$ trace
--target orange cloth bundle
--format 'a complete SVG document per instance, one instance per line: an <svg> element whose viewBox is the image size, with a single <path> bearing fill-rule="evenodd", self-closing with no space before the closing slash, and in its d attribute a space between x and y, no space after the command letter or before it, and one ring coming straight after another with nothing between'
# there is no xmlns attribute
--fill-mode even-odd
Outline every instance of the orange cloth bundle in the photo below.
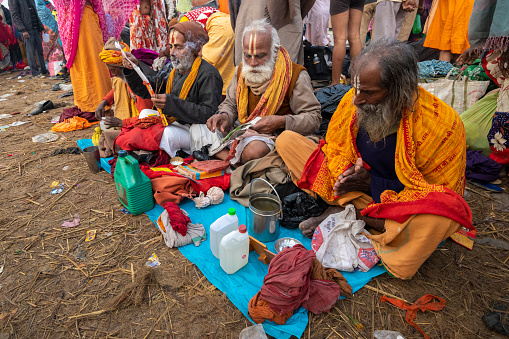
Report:
<svg viewBox="0 0 509 339"><path fill-rule="evenodd" d="M100 60L107 64L111 64L115 65L122 66L122 61L123 57L121 51L113 49L106 49L106 45L101 52L100 51L99 56ZM124 52L130 52L130 49L125 43L121 42L120 43ZM113 38L110 38L109 42Z"/></svg>
<svg viewBox="0 0 509 339"><path fill-rule="evenodd" d="M60 123L56 123L52 128L53 133L54 132L67 132L88 128L95 124L97 124L100 122L94 122L90 123L89 121L84 118L78 117L79 116L74 116L74 117L67 119Z"/></svg>
<svg viewBox="0 0 509 339"><path fill-rule="evenodd" d="M293 311L280 315L270 309L270 303L260 298L260 291L249 301L249 315L253 320L257 324L261 323L266 320L272 321L279 325L284 325L289 318L293 315Z"/></svg>

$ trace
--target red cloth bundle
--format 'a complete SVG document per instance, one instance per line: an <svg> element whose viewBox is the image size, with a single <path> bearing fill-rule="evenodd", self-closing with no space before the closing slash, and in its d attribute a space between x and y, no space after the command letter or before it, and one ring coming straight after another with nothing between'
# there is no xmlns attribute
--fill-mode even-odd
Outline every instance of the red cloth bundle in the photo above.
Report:
<svg viewBox="0 0 509 339"><path fill-rule="evenodd" d="M190 218L182 213L178 205L174 202L168 202L163 204L163 208L168 212L169 220L170 218L170 223L174 231L178 232L184 237L187 233L187 224L191 222Z"/></svg>

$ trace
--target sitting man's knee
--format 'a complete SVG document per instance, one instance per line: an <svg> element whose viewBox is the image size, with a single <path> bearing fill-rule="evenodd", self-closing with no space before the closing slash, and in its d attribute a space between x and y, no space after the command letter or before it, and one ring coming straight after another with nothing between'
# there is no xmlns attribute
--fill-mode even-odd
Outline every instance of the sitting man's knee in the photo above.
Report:
<svg viewBox="0 0 509 339"><path fill-rule="evenodd" d="M241 163L244 164L251 160L258 159L266 155L270 152L270 149L265 142L256 140L254 140L249 143L244 149L241 156Z"/></svg>
<svg viewBox="0 0 509 339"><path fill-rule="evenodd" d="M295 140L294 138L297 133L298 136L298 133L289 130L285 130L278 136L275 142L276 148L281 150L283 149L287 149L291 144L292 146L292 138L294 142Z"/></svg>

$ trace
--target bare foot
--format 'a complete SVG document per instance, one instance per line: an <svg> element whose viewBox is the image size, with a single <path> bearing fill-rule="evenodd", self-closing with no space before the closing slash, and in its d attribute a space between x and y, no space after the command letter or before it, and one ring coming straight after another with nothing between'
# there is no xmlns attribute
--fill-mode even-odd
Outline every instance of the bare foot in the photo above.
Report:
<svg viewBox="0 0 509 339"><path fill-rule="evenodd" d="M323 220L324 220L330 215L336 213L338 213L344 210L344 208L339 206L331 206L321 215L317 217L313 217L300 223L299 228L302 232L305 237L311 238L315 230Z"/></svg>

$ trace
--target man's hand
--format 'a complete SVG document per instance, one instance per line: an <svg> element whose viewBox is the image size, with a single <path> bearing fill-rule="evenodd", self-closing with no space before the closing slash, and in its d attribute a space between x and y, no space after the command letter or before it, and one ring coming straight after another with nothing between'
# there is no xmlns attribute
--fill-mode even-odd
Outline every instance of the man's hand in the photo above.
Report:
<svg viewBox="0 0 509 339"><path fill-rule="evenodd" d="M151 99L155 106L159 109L164 109L166 103L167 97L167 95L165 94L155 94L155 95L151 97Z"/></svg>
<svg viewBox="0 0 509 339"><path fill-rule="evenodd" d="M370 173L364 168L362 159L358 158L355 165L351 167L338 177L333 189L336 196L339 196L346 193L356 191L360 191L369 194L370 190L370 186L371 180Z"/></svg>
<svg viewBox="0 0 509 339"><path fill-rule="evenodd" d="M403 10L410 12L414 11L417 7L417 3L413 0L407 0L402 3Z"/></svg>
<svg viewBox="0 0 509 339"><path fill-rule="evenodd" d="M218 129L222 134L226 134L224 133L231 128L229 121L228 115L223 113L219 113L221 114L216 114L210 117L207 121L206 125L209 130L213 133Z"/></svg>
<svg viewBox="0 0 509 339"><path fill-rule="evenodd" d="M108 102L107 100L103 100L97 107L95 111L95 115L97 120L101 120L101 119L105 114L105 107L108 106Z"/></svg>
<svg viewBox="0 0 509 339"><path fill-rule="evenodd" d="M509 50L508 50L504 52L503 52L500 58L499 67L502 73L502 74L505 78L509 78Z"/></svg>
<svg viewBox="0 0 509 339"><path fill-rule="evenodd" d="M105 124L108 125L108 128L113 127L122 127L123 125L123 124L122 120L118 118L113 116L110 116L105 118Z"/></svg>
<svg viewBox="0 0 509 339"><path fill-rule="evenodd" d="M261 118L256 124L249 128L261 134L271 134L277 130L285 128L286 120L285 116L272 115L266 116Z"/></svg>
<svg viewBox="0 0 509 339"><path fill-rule="evenodd" d="M471 64L479 57L480 51L472 51L471 48L469 48L461 54L456 61L459 65L465 65L463 64L469 65Z"/></svg>
<svg viewBox="0 0 509 339"><path fill-rule="evenodd" d="M26 31L22 33L24 39L29 40L30 38L30 36L28 32Z"/></svg>
<svg viewBox="0 0 509 339"><path fill-rule="evenodd" d="M125 53L127 58L127 59L131 60L135 65L138 65L139 64L137 59L131 53L127 52ZM123 62L123 67L127 68L132 70L133 68L132 64L127 60L124 58L123 57L122 64Z"/></svg>

